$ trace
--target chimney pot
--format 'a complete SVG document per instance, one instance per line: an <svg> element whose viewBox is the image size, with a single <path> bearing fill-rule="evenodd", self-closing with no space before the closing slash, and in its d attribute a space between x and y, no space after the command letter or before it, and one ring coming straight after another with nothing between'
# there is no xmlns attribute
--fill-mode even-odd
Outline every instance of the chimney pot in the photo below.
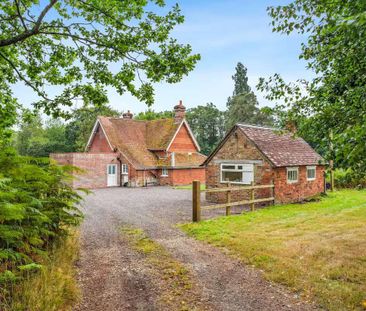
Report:
<svg viewBox="0 0 366 311"><path fill-rule="evenodd" d="M175 105L174 108L174 114L175 112L174 119L174 123L178 124L179 123L185 118L185 115L186 109L182 102L182 100L180 100L178 105Z"/></svg>
<svg viewBox="0 0 366 311"><path fill-rule="evenodd" d="M127 112L123 113L122 118L125 119L132 119L133 117L133 115L130 111L129 109Z"/></svg>

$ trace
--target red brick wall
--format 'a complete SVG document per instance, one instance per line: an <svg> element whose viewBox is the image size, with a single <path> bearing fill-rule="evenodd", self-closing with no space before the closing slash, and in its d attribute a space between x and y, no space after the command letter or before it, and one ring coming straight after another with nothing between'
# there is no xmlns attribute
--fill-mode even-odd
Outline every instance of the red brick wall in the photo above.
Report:
<svg viewBox="0 0 366 311"><path fill-rule="evenodd" d="M197 150L191 137L185 125L183 124L176 136L169 149L169 152L196 152Z"/></svg>
<svg viewBox="0 0 366 311"><path fill-rule="evenodd" d="M202 183L205 183L205 169L203 168L193 168L189 169L177 169L172 171L172 185L186 185L191 184L194 180L198 180Z"/></svg>
<svg viewBox="0 0 366 311"><path fill-rule="evenodd" d="M75 179L72 184L74 188L80 187L90 189L102 188L107 187L107 164L117 164L118 185L120 185L120 163L117 159L118 155L117 153L66 153L64 154L51 154L50 157L62 165L73 165L85 171L81 174L75 174ZM193 180L200 180L203 184L205 181L205 168L180 169L168 170L168 177L161 177L161 170L137 170L121 155L119 157L122 163L128 165L128 186L137 187L145 186L146 182L150 184L171 185L186 185L192 183Z"/></svg>
<svg viewBox="0 0 366 311"><path fill-rule="evenodd" d="M170 185L174 186L181 185L186 185L191 184L194 180L198 180L202 183L205 183L205 169L203 168L189 168L185 169L173 169L168 170L168 176L164 177L165 176L161 176L161 170L158 170L159 182L160 185Z"/></svg>
<svg viewBox="0 0 366 311"><path fill-rule="evenodd" d="M297 183L287 183L287 167L275 168L275 192L276 202L280 203L297 202L309 197L316 195L324 191L324 166L317 166L316 171L316 179L312 181L307 181L307 170L306 166L299 166L299 178Z"/></svg>
<svg viewBox="0 0 366 311"><path fill-rule="evenodd" d="M276 202L281 203L294 202L302 200L307 197L315 195L323 191L323 173L324 169L321 165L317 167L316 177L316 181L306 181L306 166L300 167L299 171L300 176L298 184L287 184L287 173L286 168L277 168L273 169L270 164L262 155L258 150L245 136L240 130L236 130L228 139L222 147L206 166L206 188L227 187L227 183L220 183L220 164L224 160L228 160L237 161L244 160L261 161L261 164L254 164L254 181L256 185L270 184L274 181L275 189L274 191ZM214 202L226 202L226 193L206 193L206 200ZM249 199L249 191L232 192L232 201L236 201ZM272 194L270 189L257 189L255 192L256 198L268 197ZM240 186L237 183L232 186Z"/></svg>
<svg viewBox="0 0 366 311"><path fill-rule="evenodd" d="M89 148L88 152L93 153L110 153L111 151L111 149L106 138L102 129L99 125L96 133L93 139Z"/></svg>
<svg viewBox="0 0 366 311"><path fill-rule="evenodd" d="M101 153L97 154L89 153L68 153L64 154L50 154L50 157L58 162L59 164L64 165L69 164L77 167L85 171L79 175L79 173L75 174L75 178L73 182L73 187L76 188L80 187L89 189L102 188L107 187L107 164L117 164L117 176L119 176L119 162L117 159L117 153ZM119 177L117 181L119 183Z"/></svg>

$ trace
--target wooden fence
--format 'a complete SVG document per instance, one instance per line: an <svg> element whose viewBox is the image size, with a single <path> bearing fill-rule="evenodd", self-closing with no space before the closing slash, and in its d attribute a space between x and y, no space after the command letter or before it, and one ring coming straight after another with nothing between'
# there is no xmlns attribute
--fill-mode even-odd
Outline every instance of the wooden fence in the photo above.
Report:
<svg viewBox="0 0 366 311"><path fill-rule="evenodd" d="M232 206L245 205L250 205L252 211L254 211L256 203L259 203L273 201L274 203L274 184L266 185L256 185L252 182L251 186L232 187L230 183L227 183L228 187L224 188L214 188L203 190L201 188L200 181L193 181L192 190L192 212L193 210L192 218L193 222L199 222L201 219L201 210L209 210L213 209L226 208L226 216L230 215L230 210ZM201 207L201 200L200 196L202 192L209 193L226 192L226 203L210 205ZM248 189L250 192L250 200L244 200L233 202L231 200L231 193L234 191L247 191ZM271 188L271 196L268 198L263 198L255 199L255 189L266 189Z"/></svg>

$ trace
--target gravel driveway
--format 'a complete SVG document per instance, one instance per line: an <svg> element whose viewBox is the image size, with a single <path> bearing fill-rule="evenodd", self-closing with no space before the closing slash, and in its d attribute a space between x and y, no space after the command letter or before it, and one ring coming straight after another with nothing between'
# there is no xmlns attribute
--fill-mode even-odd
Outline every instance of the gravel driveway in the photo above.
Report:
<svg viewBox="0 0 366 311"><path fill-rule="evenodd" d="M121 238L119 228L123 225L129 224L142 229L154 240L167 249L173 256L190 270L202 291L202 301L215 310L309 310L315 307L301 301L282 287L264 280L259 271L244 265L211 246L188 237L174 226L178 223L191 221L191 190L177 190L167 187L151 187L149 188L113 188L97 190L86 198L84 205L86 217L81 230L81 257L79 263L79 277L83 298L76 310L105 310L157 310L155 302L159 291L156 283L143 266L139 264L140 260Z"/></svg>

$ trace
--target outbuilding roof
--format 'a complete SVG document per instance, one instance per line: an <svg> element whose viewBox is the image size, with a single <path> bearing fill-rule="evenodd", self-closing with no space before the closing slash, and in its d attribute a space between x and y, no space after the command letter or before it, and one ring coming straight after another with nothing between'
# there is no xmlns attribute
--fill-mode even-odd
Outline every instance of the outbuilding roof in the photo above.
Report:
<svg viewBox="0 0 366 311"><path fill-rule="evenodd" d="M236 124L231 130L204 163L209 162L216 153L222 146L228 137L238 128L257 148L267 160L271 163L273 167L295 166L306 165L313 165L324 164L324 159L303 139L287 131L273 128L249 125L245 124Z"/></svg>
<svg viewBox="0 0 366 311"><path fill-rule="evenodd" d="M294 134L276 129L242 124L238 124L239 129L248 137L274 166L278 167L285 166L308 165L315 165L320 164L324 161L322 157L303 139L294 135Z"/></svg>

